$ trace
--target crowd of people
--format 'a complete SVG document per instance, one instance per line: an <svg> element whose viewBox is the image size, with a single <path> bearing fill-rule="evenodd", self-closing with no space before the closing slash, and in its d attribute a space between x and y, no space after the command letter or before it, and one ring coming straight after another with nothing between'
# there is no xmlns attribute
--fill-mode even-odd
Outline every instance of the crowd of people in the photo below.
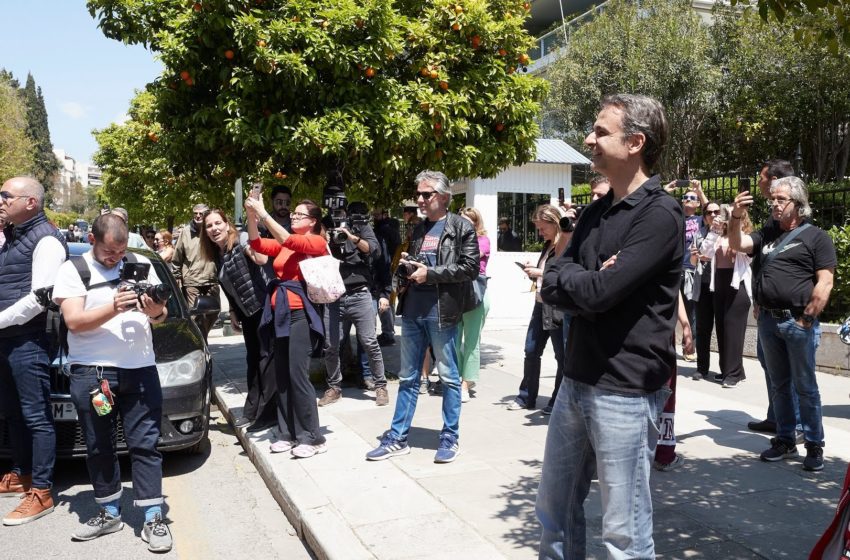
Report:
<svg viewBox="0 0 850 560"><path fill-rule="evenodd" d="M365 458L374 462L410 453L408 440L419 395L430 391L442 396L442 425L434 462L453 463L460 453L460 414L479 382L481 333L490 307L487 271L491 245L479 210L469 207L451 213L452 185L443 173L425 170L414 179L416 206L403 209L404 226L381 209L350 200L326 213L309 198L293 204L292 192L282 185L271 189L269 212L259 186L245 202L245 228L239 228L223 210L195 204L191 221L175 241L169 231L129 232L127 211L116 207L95 219L89 237L93 249L84 258L91 278L83 278L68 257L67 241L43 215L43 188L33 179L16 177L3 184L0 218L5 225L0 259L0 402L12 435L14 467L0 479L0 494L24 496L4 525L28 523L54 510L51 492L55 437L50 406L45 304L35 293L49 286L67 324L72 397L87 441L89 470L99 513L74 533L74 540L88 540L122 529L120 469L109 441L111 425L98 411L97 395L119 410L130 443L136 504L146 510L142 537L153 552L171 549L171 537L162 515L161 456L156 450L162 399L152 351L150 326L167 319L165 304L117 290L115 281L128 246L148 247L169 263L190 306L205 298L229 300L231 327L244 337L248 387L245 405L235 424L251 432L275 427L270 452L306 459L329 451L318 414L341 399L344 355L360 367L360 386L373 393L377 407L390 405L382 347L398 344L394 322L401 321L399 388L389 428ZM707 198L698 181L673 181L665 186L652 172L667 141L668 126L662 105L639 94L606 96L586 142L597 177L591 184L593 202L586 207L541 205L531 218L544 245L536 262L517 262L534 286L535 300L526 335L523 376L508 410L537 410L543 351L550 340L555 354L555 388L541 411L550 418L536 511L542 526L540 558L584 558L587 538L583 505L594 478L600 482L603 511L602 538L610 557L654 558L649 471L677 469L685 460L675 452L676 324L680 325L683 358L696 363L693 381L712 380L731 390L746 380L742 358L748 313L752 306L758 327L757 352L768 386L766 420L750 423L750 429L776 434L761 460L778 461L798 455L797 444L806 448L803 470L823 469L824 430L815 367L820 315L831 293L836 256L830 237L812 223L806 187L787 161L769 160L761 168L758 193L741 189L731 204ZM337 259L342 288L338 299L314 302L301 263L328 254ZM313 356L324 356L325 388L318 398L308 373ZM497 248L510 251L522 246L506 220L500 220ZM757 228L749 221L749 208L765 202L771 208L769 219ZM711 331L716 333L720 370L710 376ZM116 359L115 339L137 350ZM205 338L216 318L198 324ZM351 326L356 334L356 350L348 344ZM439 381L431 383L428 375L435 366Z"/></svg>

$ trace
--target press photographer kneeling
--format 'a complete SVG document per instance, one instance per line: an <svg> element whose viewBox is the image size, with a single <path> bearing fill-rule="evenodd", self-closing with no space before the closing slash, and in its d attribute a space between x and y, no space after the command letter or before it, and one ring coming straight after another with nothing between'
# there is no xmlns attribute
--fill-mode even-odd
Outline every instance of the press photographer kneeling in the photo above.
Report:
<svg viewBox="0 0 850 560"><path fill-rule="evenodd" d="M145 509L145 523L140 535L152 552L171 550L172 539L162 515L162 457L156 446L159 438L162 412L162 391L155 361L150 324L165 321L167 314L166 302L171 293L162 287L148 260L136 254L132 263L125 256L128 239L128 228L119 216L104 214L95 219L90 235L91 251L83 255L86 271L68 260L60 268L54 285L53 298L60 307L68 332L68 362L71 367L70 391L86 441L88 470L100 512L72 534L73 540L90 540L122 529L120 504L122 492L121 474L113 435L117 427L117 414L121 415L131 462L135 505Z"/></svg>
<svg viewBox="0 0 850 560"><path fill-rule="evenodd" d="M333 215L333 228L329 230L329 244L332 255L341 261L340 272L347 291L338 301L325 306L325 354L328 388L319 402L319 406L326 406L335 402L341 397L342 375L340 365L340 346L347 341L348 328L353 324L358 338L368 357L376 392L376 405L381 406L388 404L388 396L383 358L376 334L376 307L370 291L373 282L370 259L380 256L379 244L373 230L368 224L368 210L363 202L350 202L347 206L337 209Z"/></svg>

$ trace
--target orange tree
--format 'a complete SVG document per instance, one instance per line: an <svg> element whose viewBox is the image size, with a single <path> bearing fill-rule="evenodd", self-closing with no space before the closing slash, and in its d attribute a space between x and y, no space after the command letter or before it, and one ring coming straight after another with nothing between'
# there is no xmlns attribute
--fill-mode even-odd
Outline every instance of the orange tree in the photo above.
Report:
<svg viewBox="0 0 850 560"><path fill-rule="evenodd" d="M128 111L128 120L120 124L114 123L103 129L93 131L99 147L92 160L103 170L103 185L99 194L101 202L126 208L130 216L131 224L154 224L172 227L174 223L187 220L191 217L191 208L194 203L203 202L212 207L227 209L232 208L233 200L232 189L215 187L226 183L217 180L220 173L217 169L205 177L190 173L179 174L175 172L160 141L162 126L154 120L154 95L144 91L134 98Z"/></svg>
<svg viewBox="0 0 850 560"><path fill-rule="evenodd" d="M146 88L154 97L154 119L159 127L158 142L174 174L202 177L276 179L309 192L324 184L327 171L338 170L357 196L370 202L400 201L414 174L425 167L440 170L452 177L492 176L509 165L533 158L539 105L546 92L545 81L523 73L532 40L523 28L530 6L526 0L152 0L88 0L88 8L108 37L148 46L166 66L161 76Z"/></svg>

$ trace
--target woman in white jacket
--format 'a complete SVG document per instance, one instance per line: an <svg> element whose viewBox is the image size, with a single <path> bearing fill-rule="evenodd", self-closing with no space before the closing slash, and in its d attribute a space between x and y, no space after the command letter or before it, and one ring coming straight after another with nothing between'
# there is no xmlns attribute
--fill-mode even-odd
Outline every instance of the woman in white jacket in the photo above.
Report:
<svg viewBox="0 0 850 560"><path fill-rule="evenodd" d="M720 380L724 388L732 388L745 379L742 356L748 313L751 301L751 281L750 256L733 250L728 245L727 226L731 211L731 205L722 205L720 214L714 220L710 231L700 246L700 254L711 258L711 278L710 289L713 295L715 321L720 359ZM744 232L749 232L753 229L745 214L742 226Z"/></svg>

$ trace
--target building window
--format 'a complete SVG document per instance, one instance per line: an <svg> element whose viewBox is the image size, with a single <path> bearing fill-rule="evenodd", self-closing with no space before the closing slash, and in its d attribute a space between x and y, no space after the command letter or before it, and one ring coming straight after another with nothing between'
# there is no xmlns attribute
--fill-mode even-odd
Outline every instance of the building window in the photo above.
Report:
<svg viewBox="0 0 850 560"><path fill-rule="evenodd" d="M535 211L541 205L550 203L550 196L545 194L513 193L501 193L497 194L497 203L500 226L498 247L498 251L523 251L534 250L539 246L541 241L532 220ZM505 234L501 223L503 218L507 220L507 224L511 233Z"/></svg>

